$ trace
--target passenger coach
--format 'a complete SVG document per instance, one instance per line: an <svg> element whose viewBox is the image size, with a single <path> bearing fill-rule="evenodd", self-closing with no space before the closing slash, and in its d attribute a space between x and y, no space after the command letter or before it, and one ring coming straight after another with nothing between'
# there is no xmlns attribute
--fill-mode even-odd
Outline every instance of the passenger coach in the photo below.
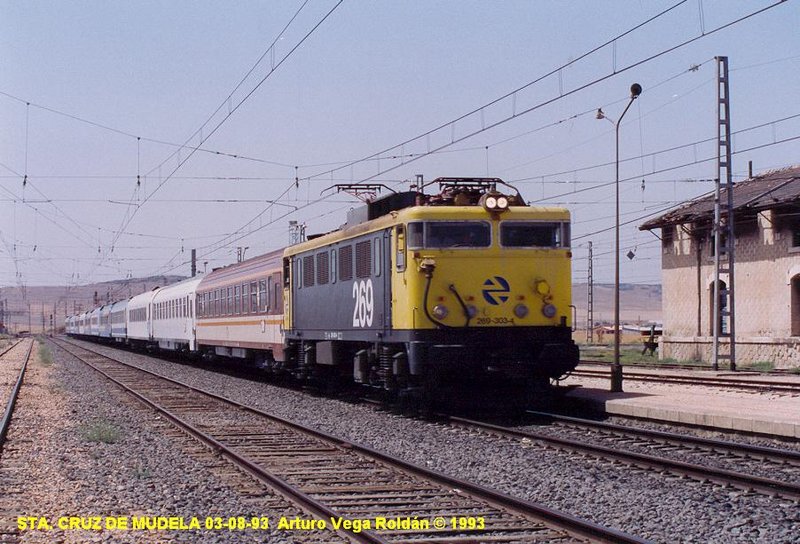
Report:
<svg viewBox="0 0 800 544"><path fill-rule="evenodd" d="M197 338L198 350L207 355L215 355L253 360L257 365L276 370L280 369L284 360L282 326L284 309L281 276L281 258L283 249L215 270L202 279L197 288Z"/></svg>

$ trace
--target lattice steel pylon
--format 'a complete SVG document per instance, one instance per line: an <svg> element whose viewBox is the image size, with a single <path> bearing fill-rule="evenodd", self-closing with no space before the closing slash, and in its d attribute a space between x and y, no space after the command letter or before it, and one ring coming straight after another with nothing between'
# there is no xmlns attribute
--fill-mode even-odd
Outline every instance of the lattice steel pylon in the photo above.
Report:
<svg viewBox="0 0 800 544"><path fill-rule="evenodd" d="M736 370L735 349L735 323L734 270L735 254L733 188L731 161L731 141L728 58L721 56L715 58L717 62L717 124L718 142L717 175L715 190L713 234L714 243L713 324L713 355L712 363L715 370L719 368L719 360L729 359L730 370ZM721 342L721 338L728 338L728 343ZM727 280L723 289L722 285L725 276ZM725 349L727 343L727 354Z"/></svg>

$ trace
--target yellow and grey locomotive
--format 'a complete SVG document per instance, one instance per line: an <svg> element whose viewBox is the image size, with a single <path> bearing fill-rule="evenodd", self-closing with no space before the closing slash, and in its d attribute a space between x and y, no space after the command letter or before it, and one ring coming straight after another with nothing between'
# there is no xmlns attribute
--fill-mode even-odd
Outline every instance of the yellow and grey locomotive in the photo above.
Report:
<svg viewBox="0 0 800 544"><path fill-rule="evenodd" d="M492 374L534 388L575 369L579 352L571 337L571 264L569 211L562 208L528 206L516 190L497 178L439 178L412 191L392 194L350 211L346 225L335 231L288 248L284 251L284 327L287 362L302 377L319 376L344 378L392 391L408 391L428 386L450 376L477 382ZM424 194L426 186L439 184L437 195Z"/></svg>

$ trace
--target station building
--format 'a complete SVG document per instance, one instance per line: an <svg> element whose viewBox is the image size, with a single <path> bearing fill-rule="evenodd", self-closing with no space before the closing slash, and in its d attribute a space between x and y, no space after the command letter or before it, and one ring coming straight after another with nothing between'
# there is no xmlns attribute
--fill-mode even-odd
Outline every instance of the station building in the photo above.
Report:
<svg viewBox="0 0 800 544"><path fill-rule="evenodd" d="M758 175L734 185L735 319L737 365L744 366L760 362L772 362L776 368L800 367L800 165ZM662 249L662 298L664 333L659 357L710 362L712 357L713 321L714 239L711 228L714 214L714 198L713 194L686 203L640 226L641 230L661 229ZM728 274L721 274L722 288L728 285Z"/></svg>

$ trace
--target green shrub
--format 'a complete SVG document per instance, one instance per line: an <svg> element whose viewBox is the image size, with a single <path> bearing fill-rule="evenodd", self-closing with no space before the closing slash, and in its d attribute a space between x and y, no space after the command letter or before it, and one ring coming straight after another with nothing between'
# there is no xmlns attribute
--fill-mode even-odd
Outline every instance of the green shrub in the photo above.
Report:
<svg viewBox="0 0 800 544"><path fill-rule="evenodd" d="M82 425L80 429L83 439L90 442L99 442L109 444L116 443L121 437L121 430L113 422L103 419L99 419L90 423Z"/></svg>
<svg viewBox="0 0 800 544"><path fill-rule="evenodd" d="M41 344L38 351L40 363L45 366L49 366L53 364L53 359L52 354L47 345Z"/></svg>
<svg viewBox="0 0 800 544"><path fill-rule="evenodd" d="M762 372L769 372L775 370L775 365L773 361L757 361L745 367L748 370L752 370Z"/></svg>

